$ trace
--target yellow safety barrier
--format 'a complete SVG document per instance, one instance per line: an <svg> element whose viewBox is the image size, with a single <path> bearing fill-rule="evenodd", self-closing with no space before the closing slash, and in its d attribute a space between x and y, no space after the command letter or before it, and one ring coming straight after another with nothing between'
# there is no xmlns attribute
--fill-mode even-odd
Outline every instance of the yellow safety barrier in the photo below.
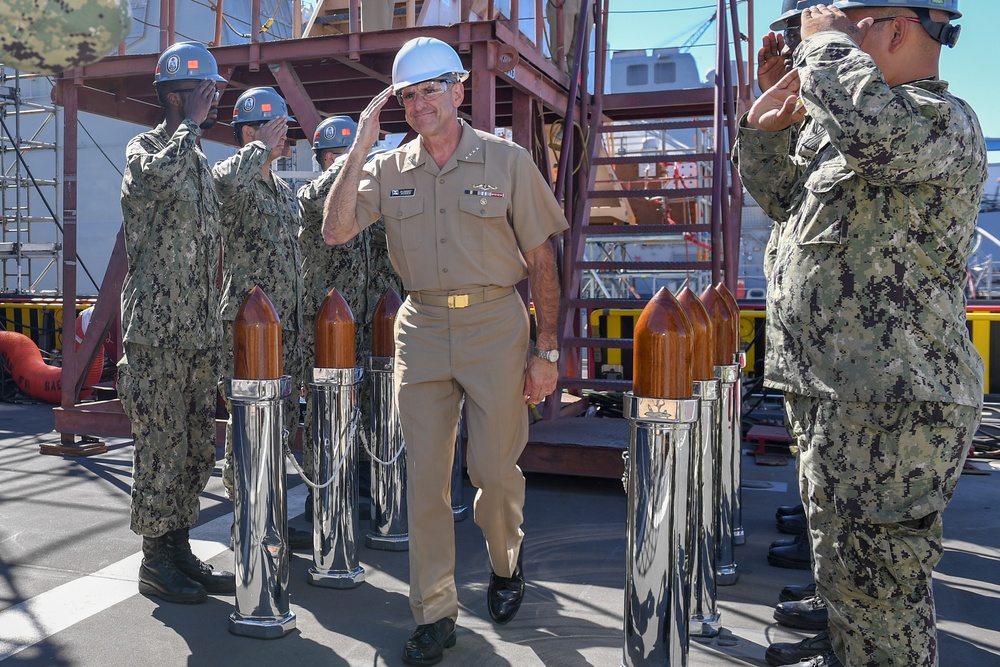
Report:
<svg viewBox="0 0 1000 667"><path fill-rule="evenodd" d="M632 338L635 324L641 314L642 309L599 309L591 312L589 321L591 336L602 338ZM632 379L632 348L626 348L610 347L592 347L592 360L595 377L603 379Z"/></svg>
<svg viewBox="0 0 1000 667"><path fill-rule="evenodd" d="M47 352L62 349L62 300L58 298L32 298L32 299L0 301L0 329L21 333L32 339L40 350ZM94 304L93 299L76 303L78 313Z"/></svg>

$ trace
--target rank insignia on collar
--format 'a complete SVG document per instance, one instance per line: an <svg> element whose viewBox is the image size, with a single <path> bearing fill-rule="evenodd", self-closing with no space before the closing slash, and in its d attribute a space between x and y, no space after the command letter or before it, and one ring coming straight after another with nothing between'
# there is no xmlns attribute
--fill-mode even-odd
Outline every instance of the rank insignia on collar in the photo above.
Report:
<svg viewBox="0 0 1000 667"><path fill-rule="evenodd" d="M472 157L474 155L480 150L480 146L477 146L464 156L464 159L468 159Z"/></svg>

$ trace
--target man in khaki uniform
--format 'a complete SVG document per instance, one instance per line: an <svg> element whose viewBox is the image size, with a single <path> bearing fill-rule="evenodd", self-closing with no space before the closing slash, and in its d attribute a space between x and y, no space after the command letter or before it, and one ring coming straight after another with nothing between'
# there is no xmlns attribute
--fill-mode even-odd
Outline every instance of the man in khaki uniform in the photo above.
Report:
<svg viewBox="0 0 1000 667"><path fill-rule="evenodd" d="M478 491L474 506L475 520L484 532L492 569L486 604L495 623L508 623L519 609L524 590L521 525L525 482L516 462L527 441L527 402L537 403L554 390L558 376L556 323L559 299L554 254L548 239L568 227L549 186L524 149L467 125L457 117L468 75L454 49L439 40L423 37L406 42L395 58L392 87L379 94L361 115L357 138L327 200L323 237L332 244L345 242L384 216L390 256L409 294L397 314L395 383L402 429L407 449L407 487L410 557L410 606L418 627L403 647L406 664L429 665L441 661L443 649L454 645L458 604L454 578L455 547L450 482L460 403L464 392L469 432L467 470ZM404 107L408 123L420 137L365 164L365 157L379 135L378 115L393 90ZM513 285L529 277L537 321L536 350L530 354L527 312Z"/></svg>

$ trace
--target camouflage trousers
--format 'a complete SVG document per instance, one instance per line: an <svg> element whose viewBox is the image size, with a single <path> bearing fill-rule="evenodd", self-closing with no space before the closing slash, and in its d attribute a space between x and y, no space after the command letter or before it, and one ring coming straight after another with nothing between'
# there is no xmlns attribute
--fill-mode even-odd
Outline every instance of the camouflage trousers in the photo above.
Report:
<svg viewBox="0 0 1000 667"><path fill-rule="evenodd" d="M216 461L216 433L215 418L219 369L219 350L177 350L125 343L125 355L118 365L118 392L125 412L130 419L134 443L133 479L130 528L143 537L157 537L174 530L192 527L199 516L199 498L212 474Z"/></svg>
<svg viewBox="0 0 1000 667"><path fill-rule="evenodd" d="M785 411L788 428L798 446L798 472L801 497L807 513L813 554L813 568L819 594L827 603L833 649L846 667L937 667L938 659L935 611L931 575L943 552L941 515L951 499L981 415L978 407L936 402L882 403L849 403L785 393Z"/></svg>
<svg viewBox="0 0 1000 667"><path fill-rule="evenodd" d="M292 377L292 393L283 403L283 424L288 433L289 446L293 441L299 429L300 415L299 411L300 397L300 388L303 376L302 345L298 332L283 329L282 346L282 374ZM232 437L232 417L227 421L224 455L223 481L229 499L235 498L234 491L233 448ZM234 374L233 333L233 321L224 320L224 377L232 378ZM303 439L303 463L312 459L312 446ZM310 469L304 466L305 471Z"/></svg>

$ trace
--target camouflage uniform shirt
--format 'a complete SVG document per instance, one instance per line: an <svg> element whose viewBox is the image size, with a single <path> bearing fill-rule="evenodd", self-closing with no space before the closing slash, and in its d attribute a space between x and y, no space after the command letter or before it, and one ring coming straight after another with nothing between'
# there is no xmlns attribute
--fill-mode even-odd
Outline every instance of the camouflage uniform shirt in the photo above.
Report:
<svg viewBox="0 0 1000 667"><path fill-rule="evenodd" d="M335 287L349 305L361 332L368 334L377 302L388 288L392 287L402 298L401 282L389 259L382 221L368 228L346 243L338 246L328 246L321 235L325 201L329 191L343 167L346 157L341 155L330 167L314 180L302 186L298 191L301 219L298 239L302 257L302 270L305 292L303 311L306 319L306 326L310 326L330 290ZM362 354L370 352L370 340L362 339L358 346L358 364L363 364Z"/></svg>
<svg viewBox="0 0 1000 667"><path fill-rule="evenodd" d="M128 266L122 290L122 322L125 342L176 349L208 349L221 345L220 296L216 281L219 269L221 233L218 198L206 157L196 142L201 133L194 123L186 119L170 137L164 124L133 138L126 148L127 166L123 181L121 198Z"/></svg>
<svg viewBox="0 0 1000 667"><path fill-rule="evenodd" d="M963 288L987 167L985 144L978 119L968 104L949 93L946 82L928 78L890 88L870 57L844 34L824 31L803 42L794 54L808 116L801 127L773 133L751 130L741 121L733 157L747 189L776 223L768 263L766 381L769 386L797 394L853 402L939 401L978 406L983 394L983 362L968 338Z"/></svg>
<svg viewBox="0 0 1000 667"><path fill-rule="evenodd" d="M284 331L302 331L301 305L303 289L300 271L301 259L296 235L298 227L298 208L292 188L277 175L272 174L272 183L268 184L259 173L270 153L264 142L253 141L242 148L233 156L217 163L212 170L220 197L226 204L223 214L223 231L226 254L224 282L223 320L234 321L247 295L254 285L259 285L274 305Z"/></svg>

